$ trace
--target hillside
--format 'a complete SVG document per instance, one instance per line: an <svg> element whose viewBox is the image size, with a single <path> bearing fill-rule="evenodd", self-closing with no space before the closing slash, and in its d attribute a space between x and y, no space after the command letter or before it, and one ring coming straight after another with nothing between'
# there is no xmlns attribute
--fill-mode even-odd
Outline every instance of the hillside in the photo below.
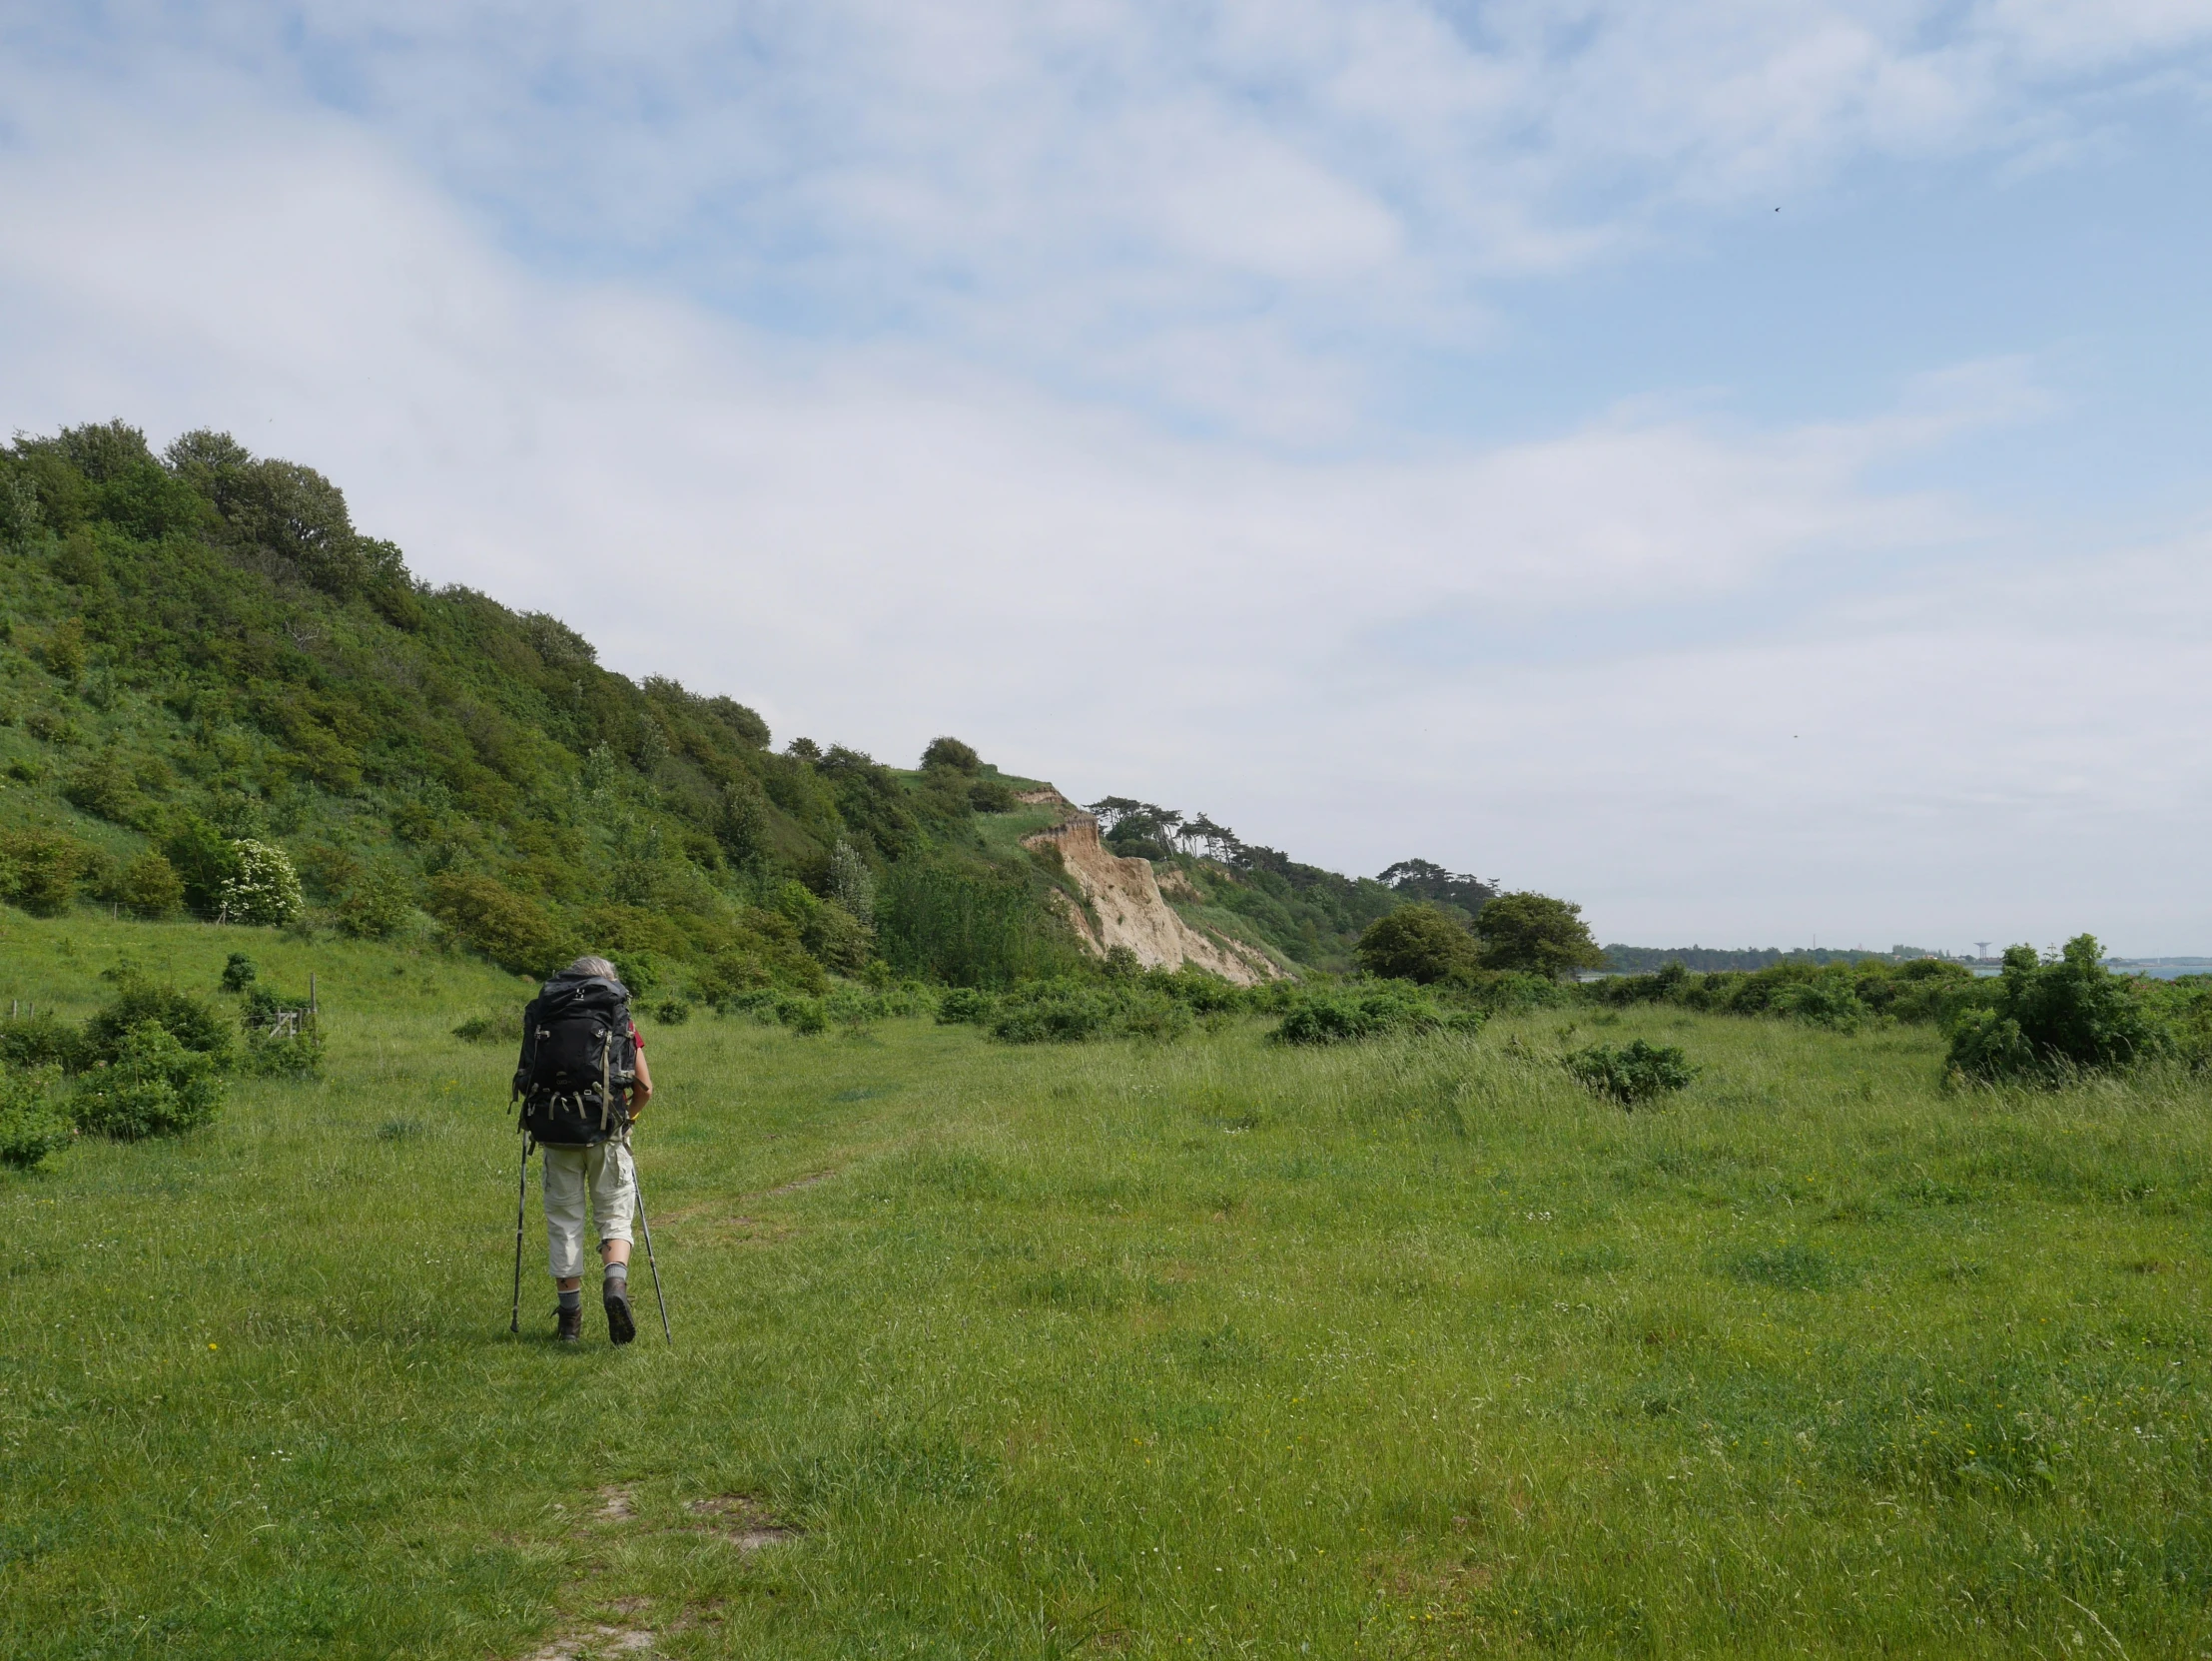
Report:
<svg viewBox="0 0 2212 1661"><path fill-rule="evenodd" d="M355 528L342 489L310 466L253 455L225 433L189 432L155 456L140 431L120 421L16 440L0 461L0 890L33 912L95 902L138 915L238 916L242 844L281 848L300 875L302 922L365 938L429 934L531 975L587 942L616 953L636 980L718 1003L755 987L820 984L826 975L919 975L978 985L1080 967L1105 949L1083 882L1031 840L1059 811L1018 800L1051 787L1001 770L947 739L912 769L887 766L855 748L794 737L777 751L759 714L736 700L605 670L588 640L557 617L414 578L398 548ZM1149 919L1157 939L1209 942L1198 962L1273 964L1280 973L1343 967L1360 927L1417 892L1325 872L1225 834L1203 858L1189 845L1113 845L1113 856L1155 858L1175 910Z"/></svg>

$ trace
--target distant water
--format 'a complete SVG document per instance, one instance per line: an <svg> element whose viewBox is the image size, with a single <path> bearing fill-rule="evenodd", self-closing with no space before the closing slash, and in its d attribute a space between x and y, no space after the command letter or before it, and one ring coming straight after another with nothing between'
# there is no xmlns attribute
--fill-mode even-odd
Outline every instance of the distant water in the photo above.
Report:
<svg viewBox="0 0 2212 1661"><path fill-rule="evenodd" d="M2192 975L2212 975L2212 958L2165 958L2152 960L2105 959L2105 967L2117 974L2164 980L2171 980ZM1992 964L1974 965L1973 972L1977 977L1989 978L1999 975L2002 969Z"/></svg>

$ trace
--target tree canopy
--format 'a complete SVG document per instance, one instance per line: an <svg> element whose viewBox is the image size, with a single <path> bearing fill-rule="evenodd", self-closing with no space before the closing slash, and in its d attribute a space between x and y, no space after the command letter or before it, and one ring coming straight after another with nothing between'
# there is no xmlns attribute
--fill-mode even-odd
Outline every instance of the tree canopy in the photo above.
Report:
<svg viewBox="0 0 2212 1661"><path fill-rule="evenodd" d="M1581 905L1531 892L1501 894L1485 904L1476 924L1481 941L1481 961L1484 968L1527 972L1557 978L1581 969L1602 968L1607 960L1581 917Z"/></svg>

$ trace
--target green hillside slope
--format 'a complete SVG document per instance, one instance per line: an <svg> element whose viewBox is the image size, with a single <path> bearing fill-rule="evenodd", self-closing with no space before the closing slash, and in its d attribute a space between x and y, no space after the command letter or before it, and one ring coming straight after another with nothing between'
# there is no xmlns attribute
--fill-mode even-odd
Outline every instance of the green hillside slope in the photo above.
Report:
<svg viewBox="0 0 2212 1661"><path fill-rule="evenodd" d="M257 911L250 843L281 849L300 874L304 922L369 938L434 931L510 969L533 974L586 942L617 952L640 982L668 979L705 998L868 971L988 982L1077 964L1044 899L1066 877L1019 846L1011 779L958 743L934 745L927 765L897 770L851 748L794 739L779 754L754 710L656 677L639 683L599 666L591 644L558 618L412 578L397 547L356 530L339 486L306 465L254 456L224 433L189 432L155 456L140 431L119 421L19 439L0 455L0 892L35 913L93 902L141 916L286 917L283 895ZM1391 890L1239 847L1245 861L1190 861L1209 926L1242 933L1301 965L1338 967L1359 927L1400 900Z"/></svg>

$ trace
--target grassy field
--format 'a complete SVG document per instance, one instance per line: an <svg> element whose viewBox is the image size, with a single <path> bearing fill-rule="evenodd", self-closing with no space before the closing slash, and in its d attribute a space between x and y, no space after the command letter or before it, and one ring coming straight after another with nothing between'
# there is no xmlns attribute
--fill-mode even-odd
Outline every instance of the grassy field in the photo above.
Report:
<svg viewBox="0 0 2212 1661"><path fill-rule="evenodd" d="M507 1336L515 1146L504 1104L508 1051L448 1037L459 1018L514 1003L520 983L457 960L226 931L4 917L0 995L89 1012L119 952L205 991L242 943L281 986L317 971L333 1048L325 1082L238 1081L222 1121L181 1143L77 1146L37 1176L0 1175L0 1652L12 1657L570 1657L623 1651L694 1657L1438 1656L1494 1653L2195 1655L2212 1648L2206 1292L2212 1090L2176 1076L2046 1095L1940 1094L1933 1037L1910 1029L1857 1037L1663 1011L1580 1023L1572 1043L1643 1036L1684 1045L1705 1074L1667 1108L1631 1116L1591 1100L1557 1066L1565 1015L1499 1020L1478 1037L1289 1054L1242 1022L1175 1046L1014 1050L917 1020L816 1038L706 1017L648 1034L661 1096L637 1137L677 1341L609 1349L593 1302L581 1351L554 1347L533 1183L524 1338Z"/></svg>

